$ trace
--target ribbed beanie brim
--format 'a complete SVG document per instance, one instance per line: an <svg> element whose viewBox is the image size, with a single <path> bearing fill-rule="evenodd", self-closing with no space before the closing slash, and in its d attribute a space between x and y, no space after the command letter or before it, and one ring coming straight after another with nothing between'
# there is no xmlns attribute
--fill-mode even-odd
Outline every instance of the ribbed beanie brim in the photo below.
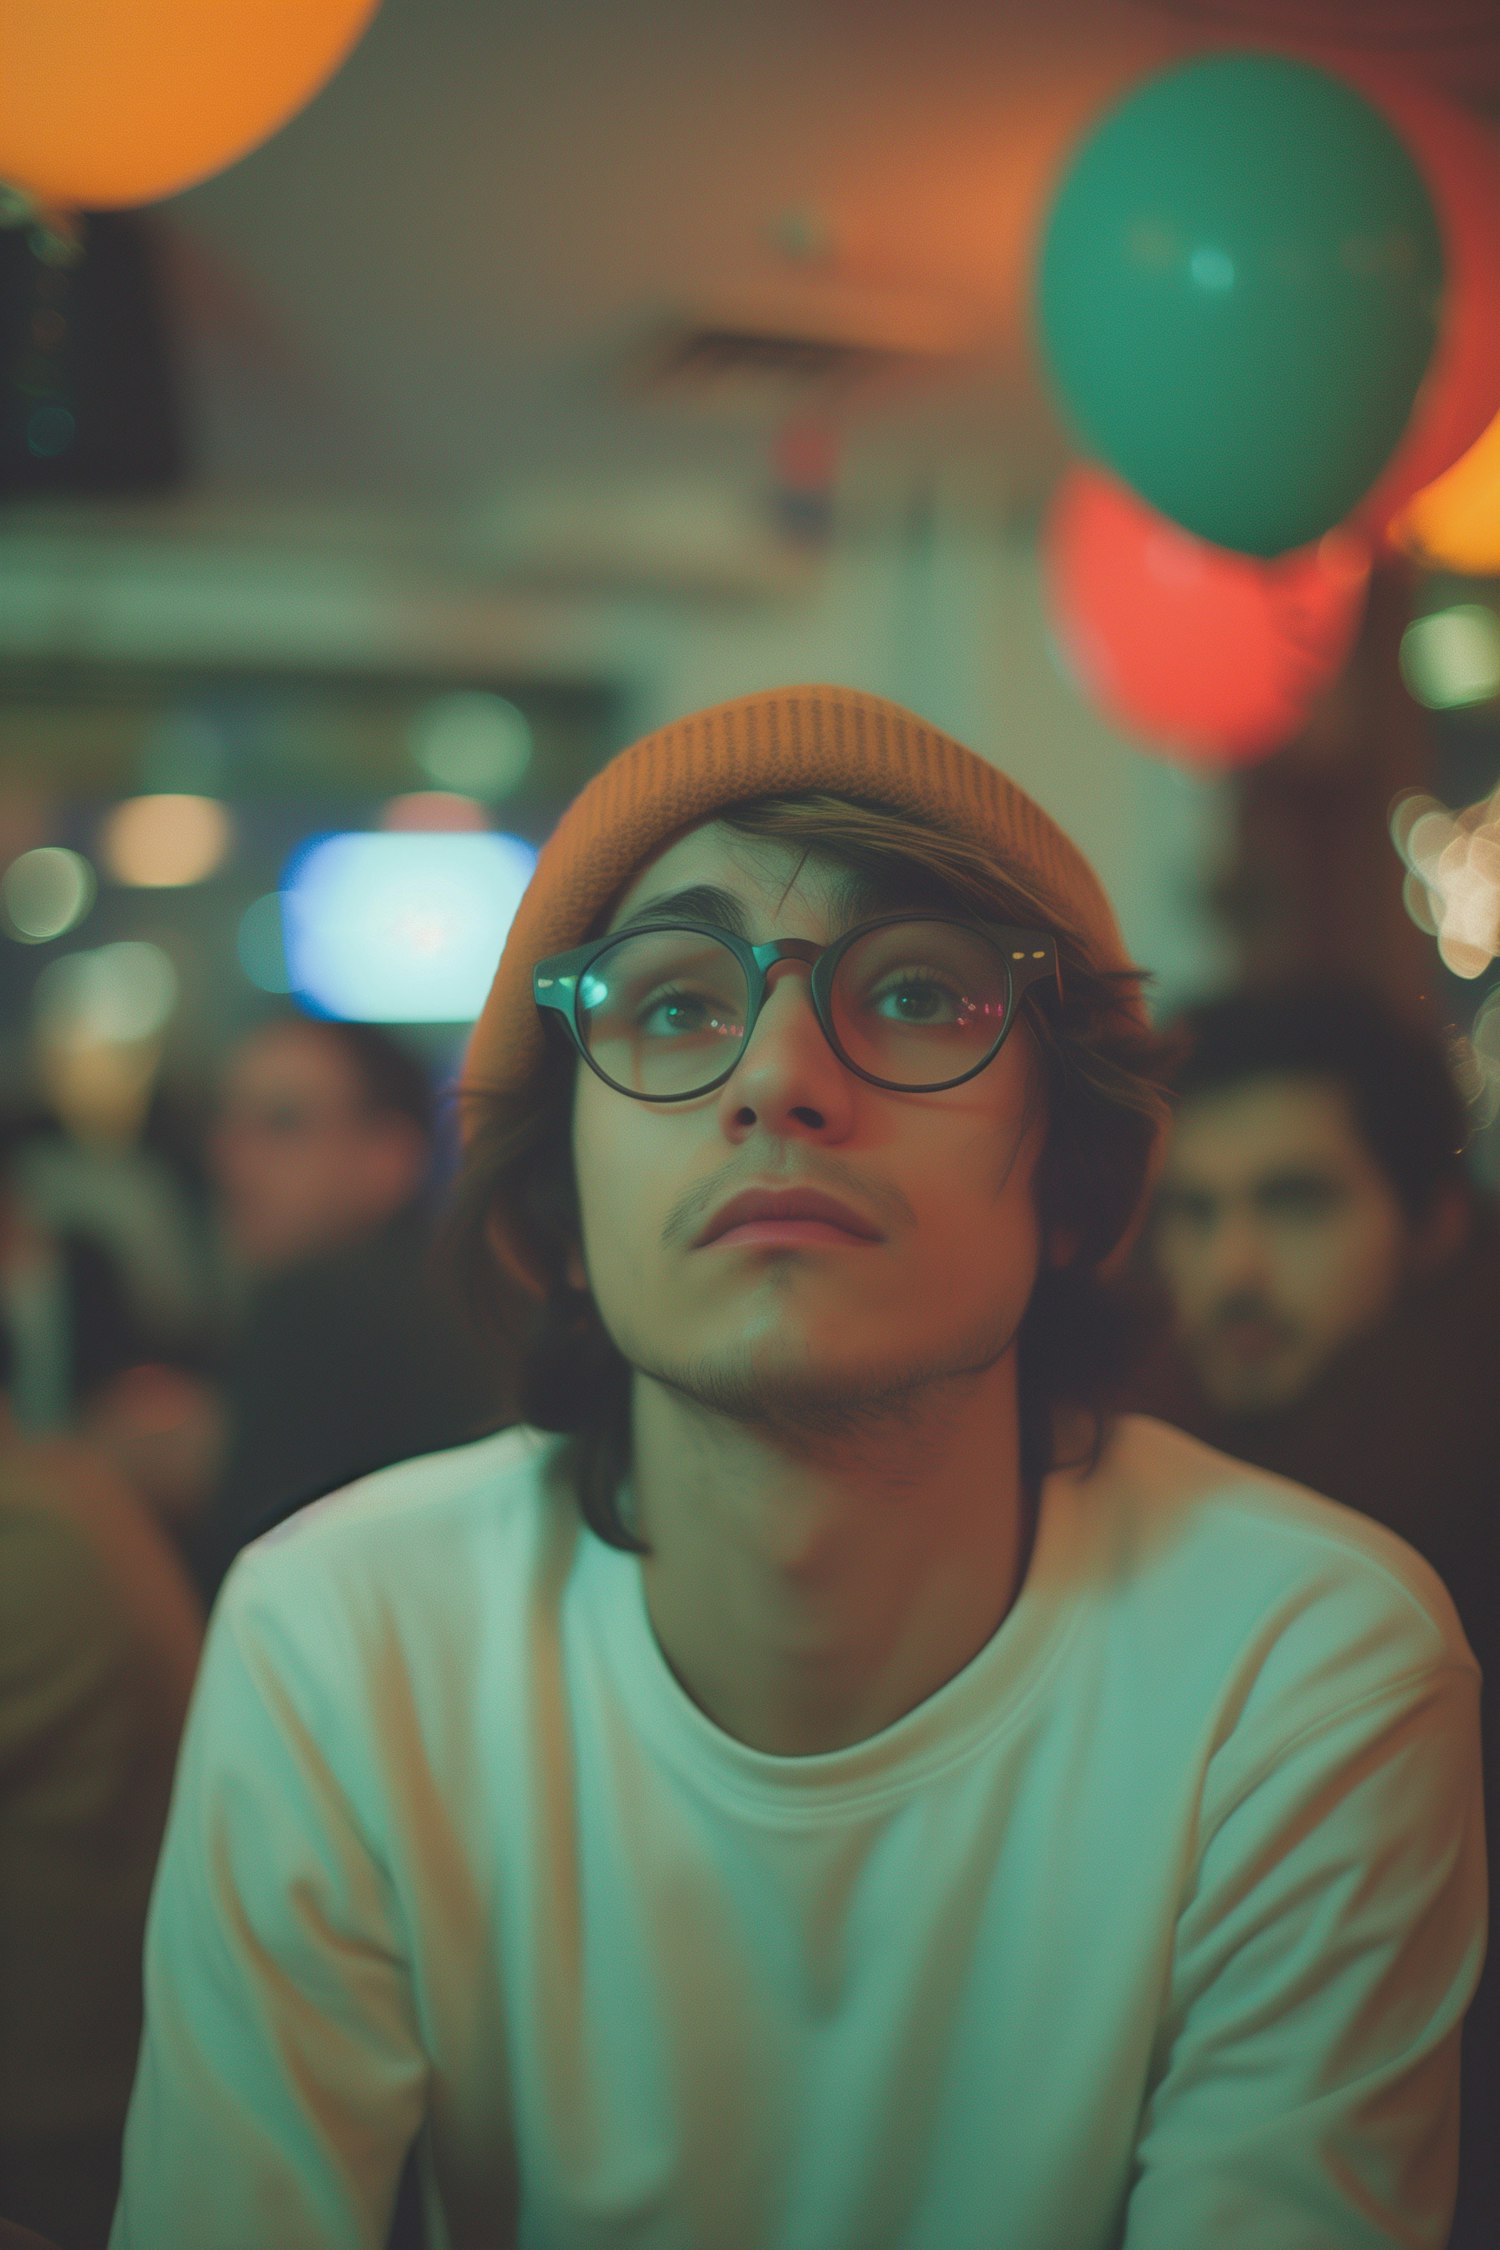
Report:
<svg viewBox="0 0 1500 2250"><path fill-rule="evenodd" d="M544 1034L531 989L534 962L585 941L645 862L674 837L749 799L774 794L826 792L892 809L978 845L1038 894L1056 931L1073 935L1091 966L1108 971L1130 968L1111 906L1089 862L1052 819L997 767L898 704L854 689L814 684L758 693L687 716L652 732L614 757L571 803L539 856L469 1046L463 1074L465 1094L515 1091L541 1061Z"/></svg>

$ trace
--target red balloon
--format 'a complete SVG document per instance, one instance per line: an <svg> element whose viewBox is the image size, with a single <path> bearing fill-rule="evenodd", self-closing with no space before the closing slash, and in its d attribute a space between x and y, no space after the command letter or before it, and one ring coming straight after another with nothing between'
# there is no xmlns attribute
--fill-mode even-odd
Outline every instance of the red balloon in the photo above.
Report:
<svg viewBox="0 0 1500 2250"><path fill-rule="evenodd" d="M1384 472L1353 516L1358 526L1378 538L1405 501L1452 465L1500 412L1500 137L1471 111L1365 64L1342 57L1334 67L1397 128L1422 173L1442 227L1447 272L1442 323L1436 347L1406 430Z"/></svg>
<svg viewBox="0 0 1500 2250"><path fill-rule="evenodd" d="M1368 578L1368 556L1362 544L1345 532L1332 532L1315 545L1267 562L1210 545L1158 515L1121 483L1092 466L1077 466L1064 479L1053 502L1044 539L1044 559L1053 629L1073 676L1106 717L1149 747L1189 764L1228 767L1269 754L1298 731L1314 698L1341 670L1358 630Z"/></svg>

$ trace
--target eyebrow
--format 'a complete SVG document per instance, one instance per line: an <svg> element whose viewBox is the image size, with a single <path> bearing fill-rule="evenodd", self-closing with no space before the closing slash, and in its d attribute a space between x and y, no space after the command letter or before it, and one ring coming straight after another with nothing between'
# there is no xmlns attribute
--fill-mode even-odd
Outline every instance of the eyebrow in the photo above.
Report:
<svg viewBox="0 0 1500 2250"><path fill-rule="evenodd" d="M1251 1192L1260 1200L1282 1195L1315 1193L1339 1196L1348 1192L1348 1182L1335 1168L1312 1165L1291 1165L1263 1173L1253 1183Z"/></svg>
<svg viewBox="0 0 1500 2250"><path fill-rule="evenodd" d="M696 884L643 901L609 931L610 936L644 922L683 919L710 923L748 939L748 926L744 904L732 893L714 884ZM853 869L833 869L828 872L835 937L873 913L897 910L902 901L882 895L881 889Z"/></svg>
<svg viewBox="0 0 1500 2250"><path fill-rule="evenodd" d="M1159 1200L1165 1203L1218 1203L1235 1198L1236 1192L1255 1202L1289 1193L1303 1194L1307 1192L1341 1194L1347 1192L1347 1181L1333 1168L1310 1163L1290 1164L1255 1174L1241 1189L1228 1191L1192 1180L1163 1179Z"/></svg>
<svg viewBox="0 0 1500 2250"><path fill-rule="evenodd" d="M613 927L611 934L643 922L683 919L707 922L743 937L748 933L742 903L731 893L716 885L698 884L645 900Z"/></svg>

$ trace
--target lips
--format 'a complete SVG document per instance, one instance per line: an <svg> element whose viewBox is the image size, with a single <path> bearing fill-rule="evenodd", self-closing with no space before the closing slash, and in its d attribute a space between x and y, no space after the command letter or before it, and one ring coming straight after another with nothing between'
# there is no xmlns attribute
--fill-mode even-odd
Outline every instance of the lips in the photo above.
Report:
<svg viewBox="0 0 1500 2250"><path fill-rule="evenodd" d="M880 1230L857 1210L833 1196L814 1189L745 1190L720 1207L697 1238L694 1247L702 1247L737 1228L761 1222L791 1221L820 1222L859 1240L881 1240Z"/></svg>

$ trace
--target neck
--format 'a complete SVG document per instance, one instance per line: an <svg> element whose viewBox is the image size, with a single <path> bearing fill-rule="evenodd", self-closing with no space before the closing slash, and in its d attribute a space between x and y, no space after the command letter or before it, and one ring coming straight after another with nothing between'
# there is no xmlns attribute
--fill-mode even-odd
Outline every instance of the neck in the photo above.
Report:
<svg viewBox="0 0 1500 2250"><path fill-rule="evenodd" d="M996 1631L1015 1599L1026 1563L1014 1352L976 1375L945 1379L854 1428L814 1439L731 1420L638 1373L633 1402L633 1483L638 1527L653 1551L642 1563L648 1612L664 1657L687 1694L723 1730L754 1749L790 1757L842 1749L895 1723L958 1673Z"/></svg>

